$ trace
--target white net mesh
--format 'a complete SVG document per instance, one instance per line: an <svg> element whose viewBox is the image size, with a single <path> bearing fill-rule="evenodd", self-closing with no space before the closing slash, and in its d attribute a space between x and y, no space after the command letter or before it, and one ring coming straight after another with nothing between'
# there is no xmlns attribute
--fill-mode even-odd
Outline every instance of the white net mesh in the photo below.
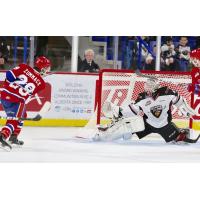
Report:
<svg viewBox="0 0 200 200"><path fill-rule="evenodd" d="M144 92L144 85L148 78L139 76L131 71L129 72L120 70L120 71L115 70L107 71L102 71L102 76L100 76L100 83L102 83L102 89L99 98L101 98L101 105L97 114L98 118L100 118L102 124L104 117L102 113L101 109L105 101L110 101L116 105L120 106L121 105L129 104L131 102L135 101L139 93ZM190 106L191 93L187 91L189 86L192 82L190 73L176 73L170 74L172 73L150 72L142 72L148 76L152 76L158 78L160 86L167 86L171 89L177 91L180 95L184 97ZM189 120L182 116L175 106L170 109L172 109L173 117L174 121L181 122L184 127L189 125ZM184 126L183 124L184 121Z"/></svg>

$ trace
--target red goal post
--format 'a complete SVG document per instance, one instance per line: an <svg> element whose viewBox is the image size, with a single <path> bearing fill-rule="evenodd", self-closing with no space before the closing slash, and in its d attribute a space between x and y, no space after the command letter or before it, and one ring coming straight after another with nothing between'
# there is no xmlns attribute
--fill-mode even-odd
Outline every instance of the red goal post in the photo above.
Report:
<svg viewBox="0 0 200 200"><path fill-rule="evenodd" d="M106 101L110 101L118 106L128 104L136 100L138 94L144 91L144 83L149 78L139 76L132 70L120 70L108 69L104 69L100 71L99 77L99 81L96 94L97 96L96 100L97 110L97 124L101 124L104 123L105 118L102 113L101 109L103 105ZM195 95L187 89L192 85L192 73L188 72L181 72L159 71L141 71L141 73L146 75L151 76L158 78L161 86L167 86L173 90L176 90L179 94L185 98L189 105L195 105L191 101L191 95ZM178 109L174 106L172 106L173 119L179 126L184 127L189 127L189 119L185 118ZM192 127L192 120L190 124ZM198 116L197 119L200 119Z"/></svg>

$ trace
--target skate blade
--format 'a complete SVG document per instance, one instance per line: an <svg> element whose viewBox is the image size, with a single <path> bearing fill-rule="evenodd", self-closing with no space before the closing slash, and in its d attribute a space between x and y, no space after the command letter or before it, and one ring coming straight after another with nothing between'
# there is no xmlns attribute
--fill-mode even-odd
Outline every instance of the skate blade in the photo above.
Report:
<svg viewBox="0 0 200 200"><path fill-rule="evenodd" d="M13 147L11 148L22 148L23 145L11 144L9 144Z"/></svg>
<svg viewBox="0 0 200 200"><path fill-rule="evenodd" d="M179 142L171 141L173 142L169 142L169 144L176 145L181 145L179 146L184 145L191 145L189 143L182 141L177 141Z"/></svg>
<svg viewBox="0 0 200 200"><path fill-rule="evenodd" d="M81 136L75 136L75 138L80 139L88 139L88 138Z"/></svg>
<svg viewBox="0 0 200 200"><path fill-rule="evenodd" d="M83 142L86 143L84 142L88 143L89 141L89 143L93 141L91 140L93 139L84 137L76 136L72 139L77 142L81 142L81 143Z"/></svg>
<svg viewBox="0 0 200 200"><path fill-rule="evenodd" d="M5 150L3 151L9 152L13 149L9 148L11 147L5 146L0 145L0 149Z"/></svg>

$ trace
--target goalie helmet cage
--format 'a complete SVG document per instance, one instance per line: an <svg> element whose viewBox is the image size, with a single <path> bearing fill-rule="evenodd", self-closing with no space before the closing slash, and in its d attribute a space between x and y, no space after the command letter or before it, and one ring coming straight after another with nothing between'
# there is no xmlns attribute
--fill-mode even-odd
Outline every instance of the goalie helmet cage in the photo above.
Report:
<svg viewBox="0 0 200 200"><path fill-rule="evenodd" d="M103 115L101 110L104 102L109 101L119 106L131 103L131 102L135 101L139 93L144 92L144 84L148 78L137 75L134 70L122 70L108 69L104 69L100 71L98 85L96 93L97 96L96 100L95 105L97 105L97 124L102 124L102 122L105 118ZM191 96L193 95L192 99L194 100L194 94L188 91L189 86L192 84L192 73L188 72L181 72L159 71L140 71L144 75L158 78L159 82L161 86L168 86L170 89L175 90L182 96L186 99L188 105L194 105L194 103L191 103ZM192 120L189 124L189 119L185 118L175 106L171 107L174 121L179 124L183 127L192 127Z"/></svg>

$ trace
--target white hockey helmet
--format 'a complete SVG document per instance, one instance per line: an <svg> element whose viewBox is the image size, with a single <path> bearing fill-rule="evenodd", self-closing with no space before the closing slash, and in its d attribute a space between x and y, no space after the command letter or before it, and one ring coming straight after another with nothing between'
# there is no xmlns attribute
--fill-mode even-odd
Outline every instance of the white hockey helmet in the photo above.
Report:
<svg viewBox="0 0 200 200"><path fill-rule="evenodd" d="M156 91L159 87L159 84L157 80L155 79L149 79L151 78L147 79L147 80L144 85L144 88L145 92L155 92L155 89Z"/></svg>

